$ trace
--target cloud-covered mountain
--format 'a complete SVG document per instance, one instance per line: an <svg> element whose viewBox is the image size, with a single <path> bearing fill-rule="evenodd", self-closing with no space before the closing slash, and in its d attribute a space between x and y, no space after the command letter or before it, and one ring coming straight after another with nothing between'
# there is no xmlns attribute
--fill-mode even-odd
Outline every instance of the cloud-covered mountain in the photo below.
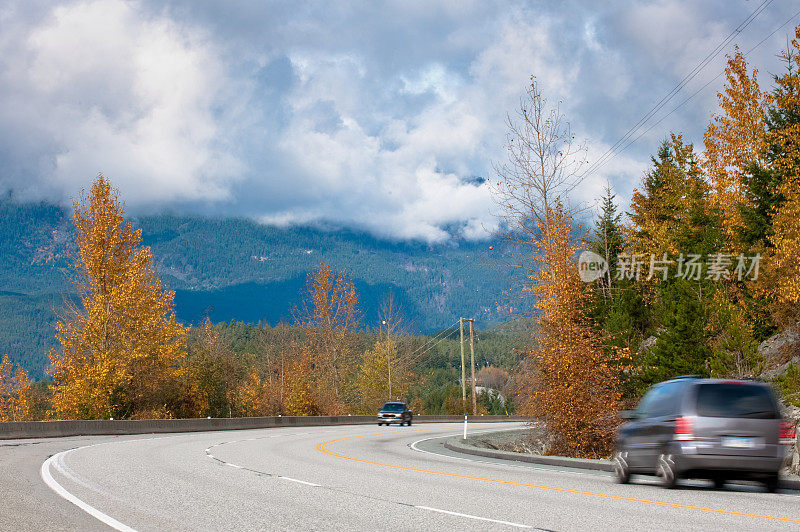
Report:
<svg viewBox="0 0 800 532"><path fill-rule="evenodd" d="M488 187L471 176L491 177L491 162L504 160L505 116L514 109L532 74L553 103L559 102L579 139L588 139L590 159L597 158L758 6L747 1L565 2L262 2L78 0L59 1L7 0L0 5L0 190L13 189L19 198L66 201L101 171L119 187L130 210L143 214L167 208L189 214L245 215L268 224L283 225L329 220L385 237L444 241L452 228L468 239L485 237L497 224ZM624 199L639 178L659 139L674 129L698 141L723 81L719 78L623 154L589 177L573 199L592 202L609 179ZM795 10L794 2L776 0L735 40L746 50L779 26ZM750 56L765 78L779 69L773 54L784 45L786 30L776 33ZM687 95L722 72L724 58L721 54L681 93Z"/></svg>
<svg viewBox="0 0 800 532"><path fill-rule="evenodd" d="M518 315L531 299L523 298L513 278L514 270L499 266L507 262L507 249L502 242L477 242L455 237L438 244L381 240L366 233L339 229L283 228L267 226L242 218L208 218L193 216L151 215L132 219L134 226L142 231L143 244L151 247L161 283L176 291L176 314L184 324L201 324L207 317L215 322L242 321L252 323L293 323L296 308L302 311L307 273L323 261L347 273L358 289L362 328L378 328L382 303L391 296L408 333L426 333L454 325L460 316L474 317L481 328ZM35 377L41 377L48 349L55 346L53 322L67 299L74 298L69 257L74 250L73 227L66 210L54 205L19 203L2 197L0 204L0 295L0 356L7 353L16 362L23 363Z"/></svg>

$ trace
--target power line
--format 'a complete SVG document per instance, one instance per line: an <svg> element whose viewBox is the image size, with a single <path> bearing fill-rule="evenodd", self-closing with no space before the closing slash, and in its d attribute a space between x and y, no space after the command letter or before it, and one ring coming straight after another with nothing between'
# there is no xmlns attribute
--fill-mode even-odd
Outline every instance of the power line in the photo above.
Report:
<svg viewBox="0 0 800 532"><path fill-rule="evenodd" d="M422 346L407 356L409 359L424 349L425 350L424 354L447 338L447 335L449 335L456 324L460 322L457 320L449 325L428 341ZM435 343L434 345L427 349L425 349L426 347L437 340L437 339L443 335L445 335L440 341Z"/></svg>
<svg viewBox="0 0 800 532"><path fill-rule="evenodd" d="M581 178L598 169L617 154L624 150L618 150L637 130L647 122L689 82L703 69L740 33L774 0L764 0L757 8L699 63L674 87L625 133L623 137L617 141L594 163L582 174Z"/></svg>
<svg viewBox="0 0 800 532"><path fill-rule="evenodd" d="M693 93L674 108L649 127L648 129L641 133L622 148L618 153L622 153L628 149L633 144L659 124L665 119L684 105L722 76L722 71L713 78ZM794 19L800 15L800 11L798 11L772 32L758 43L743 54L746 57Z"/></svg>
<svg viewBox="0 0 800 532"><path fill-rule="evenodd" d="M617 149L662 108L667 103L712 60L724 49L736 35L745 29L766 6L774 0L765 0L761 4L714 49L699 63L674 87L641 118L628 130L624 136L620 139L610 148L594 163L584 172L584 176L596 170L616 155Z"/></svg>
<svg viewBox="0 0 800 532"><path fill-rule="evenodd" d="M434 344L424 351L419 354L415 359L411 359L411 356L409 356L409 363L415 363L423 358L422 357L437 346L444 341L449 339L449 336L444 336Z"/></svg>

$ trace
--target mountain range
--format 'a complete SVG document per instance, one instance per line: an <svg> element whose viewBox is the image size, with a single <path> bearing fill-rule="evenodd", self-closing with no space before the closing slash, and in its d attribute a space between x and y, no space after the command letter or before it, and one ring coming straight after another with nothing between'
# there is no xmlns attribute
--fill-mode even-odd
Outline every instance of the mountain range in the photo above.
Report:
<svg viewBox="0 0 800 532"><path fill-rule="evenodd" d="M142 230L142 244L151 247L157 272L164 286L175 291L176 315L182 323L196 325L208 318L215 322L292 323L295 310L302 307L307 274L322 261L346 272L358 289L362 328L370 329L378 327L381 303L391 295L410 333L428 333L452 326L460 316L475 318L478 327L488 327L520 313L526 300L518 298L519 274L506 265L510 247L502 241L470 241L454 237L443 243L401 242L378 239L368 233L339 228L269 226L247 219L159 214L129 218L135 227ZM75 298L70 262L75 250L73 229L69 209L50 203L21 203L8 196L0 200L0 340L0 353L23 365L34 378L42 378L47 350L55 346L53 324L66 299Z"/></svg>

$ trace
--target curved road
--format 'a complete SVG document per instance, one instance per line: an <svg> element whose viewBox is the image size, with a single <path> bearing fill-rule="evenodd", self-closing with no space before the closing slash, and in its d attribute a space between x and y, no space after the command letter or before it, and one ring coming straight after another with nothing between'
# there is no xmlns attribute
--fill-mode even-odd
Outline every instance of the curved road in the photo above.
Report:
<svg viewBox="0 0 800 532"><path fill-rule="evenodd" d="M95 437L0 442L0 495L5 502L0 509L0 529L29 530L51 529L194 530L308 530L540 529L567 530L594 528L619 530L664 529L797 529L800 524L800 498L794 491L768 495L759 487L739 486L718 492L699 480L675 490L662 490L644 476L634 485L616 485L609 474L530 464L517 464L455 455L442 447L443 437L460 433L460 424L423 424L410 427L335 426L119 437ZM471 424L471 431L507 429L521 424Z"/></svg>

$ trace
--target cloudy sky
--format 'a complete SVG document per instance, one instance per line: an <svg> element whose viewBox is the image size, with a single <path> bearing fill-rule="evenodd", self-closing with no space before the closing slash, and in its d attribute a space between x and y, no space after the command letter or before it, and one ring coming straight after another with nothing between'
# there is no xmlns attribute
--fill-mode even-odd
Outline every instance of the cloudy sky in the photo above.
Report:
<svg viewBox="0 0 800 532"><path fill-rule="evenodd" d="M120 188L130 212L170 211L220 215L245 215L270 224L328 223L354 227L394 239L443 240L453 233L477 239L496 224L491 196L479 178L492 177L492 162L504 161L505 115L514 110L532 74L551 101L559 101L578 138L588 143L590 159L598 158L755 10L763 0L599 2L394 1L390 2L136 1L67 1L1 0L0 5L0 190L13 190L16 198L67 201L101 171ZM609 181L624 202L638 182L658 142L671 130L699 142L722 85L723 52L656 116L656 120L711 80L708 87L588 178L573 199L592 203ZM733 42L746 52L798 13L797 0L773 0ZM760 69L764 84L782 67L774 55L786 46L787 34L800 20L797 16L747 56Z"/></svg>

